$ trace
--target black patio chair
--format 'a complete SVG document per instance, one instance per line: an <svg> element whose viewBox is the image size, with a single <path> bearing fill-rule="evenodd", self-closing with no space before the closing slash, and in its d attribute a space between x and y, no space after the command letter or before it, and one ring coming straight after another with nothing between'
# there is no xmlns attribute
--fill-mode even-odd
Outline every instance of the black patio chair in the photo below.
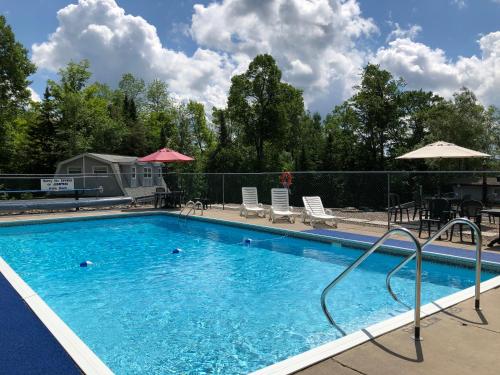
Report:
<svg viewBox="0 0 500 375"><path fill-rule="evenodd" d="M460 206L459 213L460 217L466 218L474 222L481 230L481 225L482 217L481 212L484 208L482 202L475 200L467 200L462 202ZM463 242L463 224L457 224L459 228L460 241ZM452 226L450 233L450 241L454 240L453 239L454 229L455 225ZM472 243L475 243L475 236L474 232L471 227L471 233Z"/></svg>
<svg viewBox="0 0 500 375"><path fill-rule="evenodd" d="M407 211L406 212L408 221L410 221L409 216L409 210L411 207L406 204L402 205L400 202L400 198L398 194L394 193L390 193L389 196L389 205L388 209L389 217L389 221L391 221L394 214L394 222L397 222L398 214L399 212L400 220L402 222L403 210Z"/></svg>
<svg viewBox="0 0 500 375"><path fill-rule="evenodd" d="M156 209L159 205L159 207L163 207L165 204L166 206L166 198L165 194L155 194L154 197L154 206ZM165 193L166 191L166 189L162 187L158 187L155 189L155 193ZM163 201L163 205L162 204Z"/></svg>
<svg viewBox="0 0 500 375"><path fill-rule="evenodd" d="M418 214L420 218L422 211L426 209L425 202L419 190L416 191L414 191L413 196L413 216L412 220L415 220L415 218Z"/></svg>
<svg viewBox="0 0 500 375"><path fill-rule="evenodd" d="M448 200L441 198L435 198L428 201L429 208L424 209L420 212L419 223L419 237L420 239L424 224L427 224L428 236L431 237L431 230L433 225L435 225L438 232L443 225L450 221L453 217L450 204Z"/></svg>

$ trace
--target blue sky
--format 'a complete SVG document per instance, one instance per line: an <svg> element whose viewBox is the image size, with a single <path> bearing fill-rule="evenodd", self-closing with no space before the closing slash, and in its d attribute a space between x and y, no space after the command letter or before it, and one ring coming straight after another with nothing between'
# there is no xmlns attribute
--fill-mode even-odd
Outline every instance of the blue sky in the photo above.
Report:
<svg viewBox="0 0 500 375"><path fill-rule="evenodd" d="M314 8L305 0L220 0L216 2L199 1L77 0L0 0L0 11L12 26L18 39L28 48L40 70L33 78L33 90L42 94L47 78L53 78L57 70L71 59L89 58L96 78L114 85L122 73L130 71L149 80L157 77L168 82L173 95L182 100L192 97L208 105L223 105L231 75L243 71L255 53L269 52L276 57L286 80L303 89L309 109L325 113L352 93L351 87L358 82L360 68L369 61L377 62L397 75L402 75L412 88L432 89L447 97L462 85L470 86L485 104L500 105L500 73L493 71L500 61L500 0L313 0ZM71 4L76 4L74 8L67 8L63 20L57 18L57 12ZM295 25L304 27L300 34L294 35ZM321 36L307 25L319 26ZM55 32L62 22L65 26L63 31ZM138 50L136 54L129 51L136 46ZM89 25L106 26L95 29ZM32 49L34 43L42 48ZM127 37L119 30L127 30ZM160 43L153 41L156 34Z"/></svg>

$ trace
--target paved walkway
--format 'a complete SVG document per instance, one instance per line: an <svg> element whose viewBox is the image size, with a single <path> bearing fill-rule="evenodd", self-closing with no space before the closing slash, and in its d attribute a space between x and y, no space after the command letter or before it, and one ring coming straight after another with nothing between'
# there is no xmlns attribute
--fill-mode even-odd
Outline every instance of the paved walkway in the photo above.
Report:
<svg viewBox="0 0 500 375"><path fill-rule="evenodd" d="M499 374L500 332L500 288L482 294L483 311L479 314L472 308L473 304L471 300L461 303L456 306L426 318L422 322L424 341L418 344L410 339L411 326L404 327L321 362L298 373L303 375L324 374L462 374ZM3 323L4 327L0 337L0 374L60 373L69 374L79 371L52 336L6 283L4 278L0 274L0 319ZM292 224L285 222L271 224L267 219L257 218L242 219L236 211L207 210L205 216L260 225L266 225L301 231L311 230L311 226L298 222ZM99 215L110 215L122 212L117 210L96 212L66 213L0 217L0 222L61 217L77 217ZM338 230L343 233L374 238L383 233L385 229L341 224ZM443 241L442 247L459 247L472 254L472 245L451 243ZM338 232L332 231L321 234L339 235ZM494 252L484 252L497 256ZM318 230L331 230L325 227Z"/></svg>
<svg viewBox="0 0 500 375"><path fill-rule="evenodd" d="M498 375L500 371L500 286L482 294L482 310L478 312L473 309L473 300L468 300L422 320L422 331L423 341L415 342L410 337L412 330L411 325L399 329L372 340L296 373L298 375L357 375L361 374L372 375L399 375L403 374L428 375L460 374L469 375Z"/></svg>

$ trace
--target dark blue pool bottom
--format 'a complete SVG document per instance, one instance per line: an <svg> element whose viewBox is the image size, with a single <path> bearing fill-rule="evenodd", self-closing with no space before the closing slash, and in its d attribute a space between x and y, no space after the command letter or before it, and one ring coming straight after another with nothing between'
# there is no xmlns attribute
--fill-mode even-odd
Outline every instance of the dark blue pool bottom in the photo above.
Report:
<svg viewBox="0 0 500 375"><path fill-rule="evenodd" d="M346 240L366 242L366 243L374 244L379 237L350 233L327 229L312 229L303 231L303 232L332 237ZM448 255L471 259L475 259L475 251L452 247L431 244L425 248L424 252L430 252L444 255ZM390 239L385 242L386 245L412 250L415 248L413 243L405 240ZM491 262L500 263L500 253L482 252L482 260Z"/></svg>
<svg viewBox="0 0 500 375"><path fill-rule="evenodd" d="M21 298L1 273L0 276L0 320L1 324L0 343L0 374L65 374L81 374L80 369L48 330Z"/></svg>

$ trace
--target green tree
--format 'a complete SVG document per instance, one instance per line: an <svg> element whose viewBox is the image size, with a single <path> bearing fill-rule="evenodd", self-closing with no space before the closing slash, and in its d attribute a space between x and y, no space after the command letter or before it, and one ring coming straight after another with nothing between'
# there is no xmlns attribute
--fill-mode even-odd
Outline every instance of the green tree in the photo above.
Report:
<svg viewBox="0 0 500 375"><path fill-rule="evenodd" d="M28 172L35 173L50 173L54 171L57 162L56 145L56 125L58 121L58 116L54 100L48 87L46 87L43 98L38 111L39 113L37 121L29 128L27 135L30 157L30 162L28 166Z"/></svg>
<svg viewBox="0 0 500 375"><path fill-rule="evenodd" d="M165 82L158 79L155 79L148 85L146 95L148 109L152 112L156 112L156 113L167 110L171 105L171 103L168 91L168 86Z"/></svg>
<svg viewBox="0 0 500 375"><path fill-rule="evenodd" d="M287 139L288 134L292 126L291 121L302 108L296 103L301 96L300 91L287 84L281 82L281 72L272 56L266 54L257 56L250 64L248 69L244 74L233 76L228 99L228 112L232 121L241 131L244 145L250 145L255 149L254 168L258 171L268 168L276 169L276 159L267 160L268 165L266 167L266 157L265 152L266 148L282 148ZM294 104L293 111L288 112L287 109L291 109L289 102L290 98ZM270 152L275 153L276 149Z"/></svg>
<svg viewBox="0 0 500 375"><path fill-rule="evenodd" d="M193 135L194 141L199 153L203 153L204 151L213 147L214 145L214 138L213 134L208 127L206 119L205 110L203 104L193 101L189 101L187 108L190 126L190 130Z"/></svg>
<svg viewBox="0 0 500 375"><path fill-rule="evenodd" d="M125 73L122 77L118 85L119 89L125 96L134 101L135 104L140 111L144 104L144 96L146 87L145 83L143 79L137 78L131 73Z"/></svg>
<svg viewBox="0 0 500 375"><path fill-rule="evenodd" d="M7 127L13 122L18 114L24 110L25 106L29 103L30 93L28 87L30 83L28 77L36 71L35 65L29 60L27 50L17 41L11 28L7 23L6 18L0 14L0 75L1 79L0 84L0 169L5 168L9 160L10 150Z"/></svg>
<svg viewBox="0 0 500 375"><path fill-rule="evenodd" d="M390 72L381 69L378 65L369 64L364 68L360 85L356 87L357 92L348 102L357 115L359 125L355 131L365 149L366 169L384 169L386 165L386 160L393 152L394 147L406 131L401 122L402 115L400 98L402 89L406 83L401 79L395 80Z"/></svg>

